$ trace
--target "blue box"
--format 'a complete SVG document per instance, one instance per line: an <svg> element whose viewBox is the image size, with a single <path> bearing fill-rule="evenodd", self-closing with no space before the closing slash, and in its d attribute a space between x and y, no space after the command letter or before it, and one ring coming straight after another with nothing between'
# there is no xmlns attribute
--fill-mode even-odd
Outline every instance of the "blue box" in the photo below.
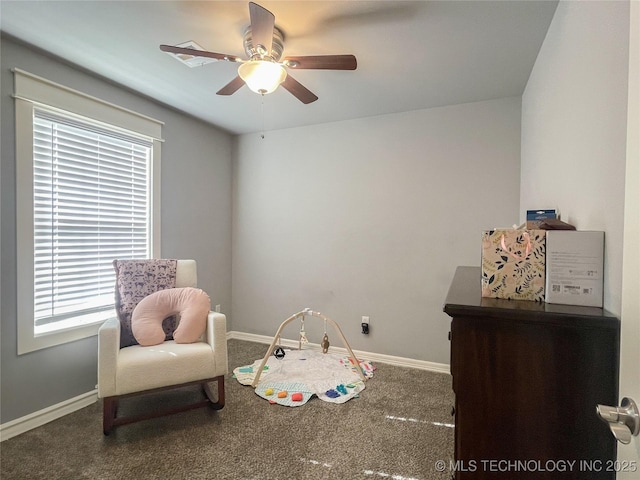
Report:
<svg viewBox="0 0 640 480"><path fill-rule="evenodd" d="M557 213L555 209L543 209L539 210L527 210L526 221L526 229L538 229L542 221L548 219L557 219L558 217Z"/></svg>

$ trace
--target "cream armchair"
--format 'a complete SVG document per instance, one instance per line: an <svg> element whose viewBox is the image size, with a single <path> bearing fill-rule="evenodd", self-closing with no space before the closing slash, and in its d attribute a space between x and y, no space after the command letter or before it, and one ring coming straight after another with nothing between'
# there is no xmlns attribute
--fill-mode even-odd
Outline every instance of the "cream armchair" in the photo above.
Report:
<svg viewBox="0 0 640 480"><path fill-rule="evenodd" d="M184 344L167 341L155 346L132 345L120 349L121 335L121 324L117 317L106 321L101 327L98 334L98 396L103 399L103 430L105 435L109 434L113 427L138 421L206 406L220 410L224 405L224 375L228 372L226 334L226 316L220 313L209 312L206 330L199 342ZM201 383L205 394L202 401L195 403L129 417L117 417L118 402L121 398L135 395L146 394L163 390L183 387ZM195 287L197 282L196 264L195 260L178 260L175 279L176 287ZM210 382L217 382L217 394L211 387Z"/></svg>

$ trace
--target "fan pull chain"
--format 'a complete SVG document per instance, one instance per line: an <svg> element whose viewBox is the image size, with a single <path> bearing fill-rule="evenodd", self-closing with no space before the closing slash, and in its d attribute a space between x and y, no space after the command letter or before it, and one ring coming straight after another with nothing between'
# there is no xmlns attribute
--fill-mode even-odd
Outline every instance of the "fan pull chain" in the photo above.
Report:
<svg viewBox="0 0 640 480"><path fill-rule="evenodd" d="M264 94L261 94L261 139L265 139L265 129L264 124L265 126L264 113Z"/></svg>

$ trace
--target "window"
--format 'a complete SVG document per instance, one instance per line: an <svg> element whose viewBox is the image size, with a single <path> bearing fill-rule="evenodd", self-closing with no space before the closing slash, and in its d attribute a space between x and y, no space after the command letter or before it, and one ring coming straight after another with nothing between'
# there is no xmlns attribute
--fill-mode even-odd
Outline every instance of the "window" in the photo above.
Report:
<svg viewBox="0 0 640 480"><path fill-rule="evenodd" d="M158 225L154 218L158 211L158 171L160 143L158 138L137 127L138 115L23 72L16 70L16 114L18 198L18 354L94 335L103 321L115 315L113 259L150 258L158 251ZM48 99L41 99L42 86L50 90ZM33 82L38 88L28 87Z"/></svg>
<svg viewBox="0 0 640 480"><path fill-rule="evenodd" d="M127 136L89 123L36 108L34 114L33 194L34 198L34 311L36 335L66 327L102 321L111 316L114 300L114 271L111 264L112 259L149 258L149 228L148 175L153 142L139 138Z"/></svg>

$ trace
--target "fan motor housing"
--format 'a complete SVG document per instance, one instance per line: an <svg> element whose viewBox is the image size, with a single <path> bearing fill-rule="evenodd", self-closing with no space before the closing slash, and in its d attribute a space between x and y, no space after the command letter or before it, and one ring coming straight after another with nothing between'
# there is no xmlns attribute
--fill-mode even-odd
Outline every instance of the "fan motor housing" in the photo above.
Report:
<svg viewBox="0 0 640 480"><path fill-rule="evenodd" d="M284 35L281 30L274 26L271 54L267 54L273 61L278 62L282 56L284 49ZM249 58L262 57L261 53L257 49L253 44L251 26L248 26L244 33L244 48L246 53Z"/></svg>

